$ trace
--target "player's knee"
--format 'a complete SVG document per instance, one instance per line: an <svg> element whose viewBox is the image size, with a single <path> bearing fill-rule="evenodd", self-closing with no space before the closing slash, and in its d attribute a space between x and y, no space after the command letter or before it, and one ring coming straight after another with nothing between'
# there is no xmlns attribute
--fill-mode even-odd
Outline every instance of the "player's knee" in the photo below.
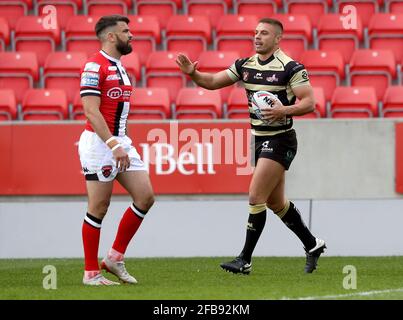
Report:
<svg viewBox="0 0 403 320"><path fill-rule="evenodd" d="M135 203L140 209L146 212L150 210L150 209L153 205L155 201L154 196L153 194L149 194L141 199L136 200Z"/></svg>
<svg viewBox="0 0 403 320"><path fill-rule="evenodd" d="M249 204L256 204L265 203L265 199L264 199L261 197L257 195L251 194L249 196Z"/></svg>
<svg viewBox="0 0 403 320"><path fill-rule="evenodd" d="M272 213L275 213L281 211L284 207L284 203L276 202L267 202L266 204L267 208L268 208L274 212Z"/></svg>
<svg viewBox="0 0 403 320"><path fill-rule="evenodd" d="M273 213L277 215L281 218L283 218L286 213L288 212L290 205L290 201L288 200L284 201L286 202L268 203L266 204L268 208L270 208L273 212Z"/></svg>
<svg viewBox="0 0 403 320"><path fill-rule="evenodd" d="M100 200L94 203L90 203L89 206L89 211L96 214L104 216L106 214L110 204L110 200L108 199L104 199L106 200Z"/></svg>

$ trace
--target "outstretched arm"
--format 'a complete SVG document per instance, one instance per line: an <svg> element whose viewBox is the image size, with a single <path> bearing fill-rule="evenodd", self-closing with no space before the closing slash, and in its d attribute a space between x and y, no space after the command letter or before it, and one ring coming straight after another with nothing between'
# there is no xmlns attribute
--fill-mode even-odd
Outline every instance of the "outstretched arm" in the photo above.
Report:
<svg viewBox="0 0 403 320"><path fill-rule="evenodd" d="M179 54L176 60L176 64L177 63L182 72L190 76L191 78L197 85L206 89L213 90L222 88L233 84L234 82L227 74L226 70L221 71L217 73L210 73L200 72L196 70L198 62L191 62L187 56L183 54Z"/></svg>

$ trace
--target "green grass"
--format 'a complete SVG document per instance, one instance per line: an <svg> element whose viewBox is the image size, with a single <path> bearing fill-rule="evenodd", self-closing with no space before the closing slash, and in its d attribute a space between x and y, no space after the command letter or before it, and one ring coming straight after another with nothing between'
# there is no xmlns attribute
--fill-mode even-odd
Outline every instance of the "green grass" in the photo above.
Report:
<svg viewBox="0 0 403 320"><path fill-rule="evenodd" d="M312 297L320 299L403 299L403 256L397 257L320 257L318 270L311 274L303 274L303 267L306 260L302 257L291 258L285 257L256 257L253 261L253 271L249 276L226 273L221 270L219 263L229 258L148 258L126 259L127 268L140 282L136 285L124 285L112 287L89 287L81 285L83 259L0 259L0 299L109 299L167 300L257 300ZM43 289L43 280L46 275L42 272L44 265L54 265L57 271L57 290L47 290ZM343 278L348 275L343 273L344 265L354 265L357 271L357 289L347 290L343 288ZM365 295L356 295L360 292L382 291L400 289L401 290ZM114 276L108 274L107 278L115 280Z"/></svg>

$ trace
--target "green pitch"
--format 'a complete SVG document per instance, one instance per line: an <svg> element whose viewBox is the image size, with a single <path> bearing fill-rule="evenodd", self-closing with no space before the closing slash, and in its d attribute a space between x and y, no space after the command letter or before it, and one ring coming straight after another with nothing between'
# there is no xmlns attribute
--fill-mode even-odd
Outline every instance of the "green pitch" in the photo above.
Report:
<svg viewBox="0 0 403 320"><path fill-rule="evenodd" d="M126 260L127 269L140 281L137 285L123 285L112 287L89 287L81 285L83 259L0 259L0 299L91 299L184 300L233 300L298 299L302 298L321 299L403 299L403 256L393 257L325 257L320 257L318 270L311 274L303 274L305 257L288 258L282 257L256 257L253 261L253 270L250 276L227 273L221 270L219 263L230 258L139 258ZM54 265L56 272L56 289L44 289L43 284L51 273L42 273L46 265ZM356 289L345 289L342 284L354 286L352 269L342 270L347 265L355 266L356 274ZM108 279L117 280L113 275L107 274Z"/></svg>

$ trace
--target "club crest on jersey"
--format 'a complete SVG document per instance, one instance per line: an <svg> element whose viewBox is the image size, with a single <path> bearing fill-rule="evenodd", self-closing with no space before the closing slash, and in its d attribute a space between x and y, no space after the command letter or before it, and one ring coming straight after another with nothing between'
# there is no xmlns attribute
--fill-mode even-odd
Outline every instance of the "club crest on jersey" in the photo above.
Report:
<svg viewBox="0 0 403 320"><path fill-rule="evenodd" d="M242 75L242 77L243 81L247 81L249 77L249 72L245 71L244 71Z"/></svg>
<svg viewBox="0 0 403 320"><path fill-rule="evenodd" d="M107 92L107 96L112 99L117 99L122 96L122 89L118 87L114 87L110 89Z"/></svg>
<svg viewBox="0 0 403 320"><path fill-rule="evenodd" d="M117 69L117 67L115 66L108 66L108 70L112 71L116 71Z"/></svg>
<svg viewBox="0 0 403 320"><path fill-rule="evenodd" d="M108 165L104 166L101 168L103 176L106 178L107 178L111 175L112 171L112 167L111 165Z"/></svg>

